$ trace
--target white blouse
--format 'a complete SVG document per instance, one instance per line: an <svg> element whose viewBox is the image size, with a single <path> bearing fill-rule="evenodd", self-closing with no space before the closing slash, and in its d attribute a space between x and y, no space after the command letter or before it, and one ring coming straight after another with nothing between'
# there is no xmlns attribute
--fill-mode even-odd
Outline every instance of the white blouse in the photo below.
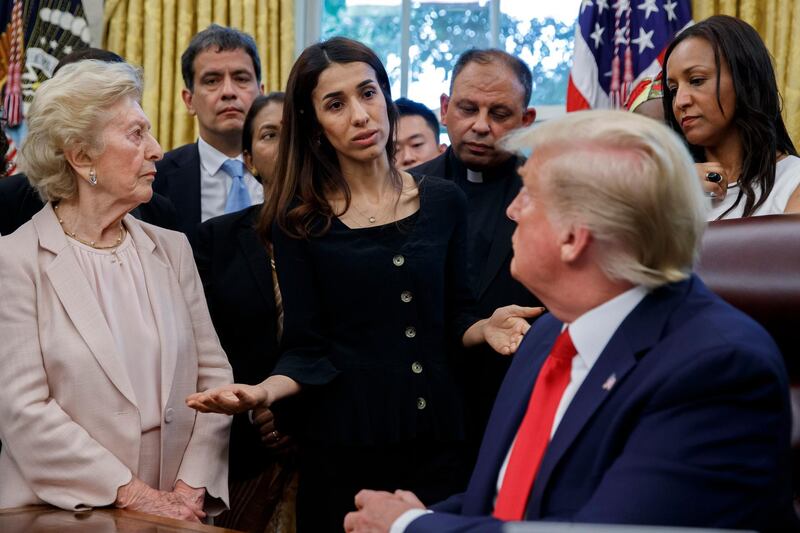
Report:
<svg viewBox="0 0 800 533"><path fill-rule="evenodd" d="M777 214L783 213L792 194L800 185L800 158L790 155L777 162L774 186L766 200L753 214L755 216ZM711 221L715 220L731 206L733 205L739 193L738 186L729 186L726 196L721 200L711 200L711 208L707 220ZM724 219L741 218L743 214L745 201L744 196L735 208L726 214ZM759 195L759 190L756 186L755 191L757 199Z"/></svg>
<svg viewBox="0 0 800 533"><path fill-rule="evenodd" d="M72 239L68 238L78 262L92 289L110 330L135 395L143 432L160 427L161 413L161 349L159 336L146 284L142 265L130 234L126 234L125 238L117 249L96 249Z"/></svg>

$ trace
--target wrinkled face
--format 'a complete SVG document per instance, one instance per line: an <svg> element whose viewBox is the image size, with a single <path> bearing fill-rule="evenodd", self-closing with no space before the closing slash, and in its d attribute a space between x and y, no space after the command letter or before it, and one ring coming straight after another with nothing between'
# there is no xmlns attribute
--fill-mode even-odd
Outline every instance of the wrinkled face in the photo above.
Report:
<svg viewBox="0 0 800 533"><path fill-rule="evenodd" d="M218 137L229 136L240 138L245 116L252 102L262 92L258 82L252 60L245 50L241 49L218 51L213 47L199 53L194 60L194 86L192 92L184 88L182 96L189 112L197 116L199 128L202 137L212 145Z"/></svg>
<svg viewBox="0 0 800 533"><path fill-rule="evenodd" d="M283 110L283 103L275 101L271 101L257 113L252 123L252 152L245 151L244 155L247 165L256 169L264 184L273 179L281 127L281 121Z"/></svg>
<svg viewBox="0 0 800 533"><path fill-rule="evenodd" d="M333 63L320 74L317 85L312 93L312 103L323 134L336 151L341 165L347 161L362 162L373 160L385 154L386 143L389 139L389 123L386 100L380 89L375 72L368 64L361 62Z"/></svg>
<svg viewBox="0 0 800 533"><path fill-rule="evenodd" d="M92 159L97 177L96 191L109 196L118 202L135 206L150 200L152 196L152 184L156 173L155 162L161 158L163 153L159 144L150 132L150 124L138 102L125 98L109 110L110 120L102 132L103 152Z"/></svg>
<svg viewBox="0 0 800 533"><path fill-rule="evenodd" d="M721 56L719 75L719 103L717 99L717 72L713 46L703 38L692 37L683 41L675 47L667 62L667 77L666 86L672 96L672 111L688 142L694 145L706 147L717 146L736 133L733 123L736 97L731 74L726 60Z"/></svg>
<svg viewBox="0 0 800 533"><path fill-rule="evenodd" d="M532 156L519 170L523 180L523 186L507 210L507 216L516 222L517 226L512 236L513 256L511 264L511 272L513 277L544 301L550 289L554 286L558 275L558 267L561 263L558 233L548 214L549 195L543 187L541 182L544 178L537 167L541 162L535 150Z"/></svg>
<svg viewBox="0 0 800 533"><path fill-rule="evenodd" d="M434 158L442 152L443 148L437 143L436 136L424 118L419 115L406 115L399 118L397 129L396 158L398 168L403 169L411 168Z"/></svg>
<svg viewBox="0 0 800 533"><path fill-rule="evenodd" d="M455 79L450 97L442 96L442 123L446 125L451 144L459 159L469 168L479 171L497 166L509 158L512 154L500 150L496 145L503 136L512 130L531 123L535 117L534 109L527 109L523 104L525 89L510 68L499 62L485 65L473 62L467 64Z"/></svg>

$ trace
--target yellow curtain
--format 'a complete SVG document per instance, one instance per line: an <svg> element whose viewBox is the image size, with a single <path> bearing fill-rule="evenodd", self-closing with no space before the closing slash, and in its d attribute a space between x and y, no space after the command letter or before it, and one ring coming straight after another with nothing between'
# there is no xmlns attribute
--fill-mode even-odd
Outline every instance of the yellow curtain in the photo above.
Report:
<svg viewBox="0 0 800 533"><path fill-rule="evenodd" d="M283 90L294 58L294 0L105 0L103 47L120 55L130 62L143 68L145 85L143 108L153 125L154 134L165 151L194 141L198 135L195 121L187 112L180 96L184 84L181 76L180 57L194 34L213 23L237 28L253 36L257 43L262 64L262 80L266 91Z"/></svg>
<svg viewBox="0 0 800 533"><path fill-rule="evenodd" d="M783 99L783 114L789 133L796 145L800 139L800 39L793 39L792 21L800 20L800 2L793 0L692 0L693 17L696 22L713 15L720 14L735 16L749 23L758 31L773 57L778 87Z"/></svg>

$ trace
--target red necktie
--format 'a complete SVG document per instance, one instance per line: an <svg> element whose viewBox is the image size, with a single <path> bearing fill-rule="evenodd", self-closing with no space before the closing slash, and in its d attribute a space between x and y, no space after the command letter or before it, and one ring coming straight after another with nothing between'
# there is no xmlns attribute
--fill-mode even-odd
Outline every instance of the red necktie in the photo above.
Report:
<svg viewBox="0 0 800 533"><path fill-rule="evenodd" d="M555 413L570 379L572 360L577 352L566 328L559 336L539 373L531 395L526 413L519 428L502 483L497 497L493 517L503 520L523 520L532 487L549 441Z"/></svg>

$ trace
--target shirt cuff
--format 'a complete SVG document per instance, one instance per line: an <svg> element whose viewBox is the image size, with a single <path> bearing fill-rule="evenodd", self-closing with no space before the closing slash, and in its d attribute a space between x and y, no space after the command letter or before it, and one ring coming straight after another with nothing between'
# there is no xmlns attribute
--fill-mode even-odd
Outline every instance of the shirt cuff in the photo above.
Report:
<svg viewBox="0 0 800 533"><path fill-rule="evenodd" d="M416 519L425 514L432 513L433 511L426 509L410 509L398 517L391 526L389 533L404 533L407 527Z"/></svg>

